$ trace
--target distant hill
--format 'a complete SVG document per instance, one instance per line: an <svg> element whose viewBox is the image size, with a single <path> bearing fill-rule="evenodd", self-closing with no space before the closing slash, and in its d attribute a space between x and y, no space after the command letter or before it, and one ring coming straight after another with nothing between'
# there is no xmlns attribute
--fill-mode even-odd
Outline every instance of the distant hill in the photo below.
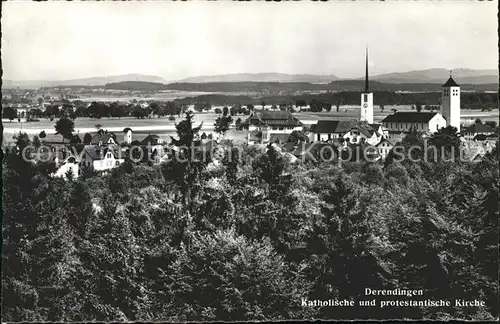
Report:
<svg viewBox="0 0 500 324"><path fill-rule="evenodd" d="M17 87L24 88L38 88L43 87L66 86L103 86L109 83L127 81L150 82L164 83L167 81L162 78L157 76L138 74L127 74L123 75L119 75L100 77L83 78L79 79L63 80L35 80L21 81L3 80L2 88L13 88Z"/></svg>
<svg viewBox="0 0 500 324"><path fill-rule="evenodd" d="M177 81L180 83L203 83L226 82L297 82L320 83L327 83L339 79L333 75L294 74L274 73L238 73L236 74L230 74L207 76L200 76L187 78Z"/></svg>
<svg viewBox="0 0 500 324"><path fill-rule="evenodd" d="M388 83L443 83L449 78L449 70L443 69L428 69L426 70L419 70L406 72L382 74L371 77L369 79ZM456 69L452 71L453 78L460 84L477 84L498 83L498 70L483 70L461 69ZM361 77L357 79L362 79L365 77Z"/></svg>
<svg viewBox="0 0 500 324"><path fill-rule="evenodd" d="M221 82L199 83L171 83L167 84L151 82L145 82L129 81L105 84L105 89L140 91L149 91L170 90L212 92L238 92L243 93L247 92L284 94L307 91L329 91L333 92L340 91L361 91L364 87L364 80L339 80L324 84L316 84L305 82ZM370 81L370 89L373 91L400 91L417 92L422 91L437 92L441 92L443 82L435 83L390 83L375 81ZM461 84L461 89L465 90L494 91L498 90L498 84Z"/></svg>

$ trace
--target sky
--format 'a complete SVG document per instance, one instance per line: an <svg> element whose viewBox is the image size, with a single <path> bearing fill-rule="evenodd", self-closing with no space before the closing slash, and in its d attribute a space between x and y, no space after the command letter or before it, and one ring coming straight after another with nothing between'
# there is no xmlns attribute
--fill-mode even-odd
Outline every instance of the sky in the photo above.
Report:
<svg viewBox="0 0 500 324"><path fill-rule="evenodd" d="M377 2L360 1L338 2L238 2L220 1L202 2L140 1L118 2L49 2L11 1L2 3L2 48L3 78L11 80L60 80L134 73L155 75L171 81L193 76L235 73L259 73L268 72L334 75L344 78L358 77L364 74L365 46L369 48L370 75L433 68L447 68L498 69L497 2L462 1Z"/></svg>

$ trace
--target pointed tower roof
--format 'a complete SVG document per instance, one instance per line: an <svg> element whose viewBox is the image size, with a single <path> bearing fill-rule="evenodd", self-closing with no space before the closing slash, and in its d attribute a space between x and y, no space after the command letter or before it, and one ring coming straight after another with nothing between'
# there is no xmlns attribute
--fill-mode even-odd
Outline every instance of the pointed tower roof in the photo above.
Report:
<svg viewBox="0 0 500 324"><path fill-rule="evenodd" d="M368 65L368 50L366 47L366 53L365 57L366 57L365 76L365 88L364 92L367 93L369 92L369 82Z"/></svg>
<svg viewBox="0 0 500 324"><path fill-rule="evenodd" d="M441 86L443 87L459 87L459 86L452 77L452 71L450 71L450 76L446 83Z"/></svg>

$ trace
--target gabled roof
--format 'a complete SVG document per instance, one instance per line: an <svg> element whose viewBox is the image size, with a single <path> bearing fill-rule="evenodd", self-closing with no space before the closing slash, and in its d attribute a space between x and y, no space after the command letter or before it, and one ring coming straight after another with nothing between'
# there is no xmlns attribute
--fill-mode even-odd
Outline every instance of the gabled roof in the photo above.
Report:
<svg viewBox="0 0 500 324"><path fill-rule="evenodd" d="M391 145L392 146L393 146L396 144L391 141L383 137L382 137L379 143L378 143L374 146L378 146L385 142Z"/></svg>
<svg viewBox="0 0 500 324"><path fill-rule="evenodd" d="M437 115L437 112L397 112L393 114L388 116L381 121L383 122L395 122L426 123L428 122Z"/></svg>
<svg viewBox="0 0 500 324"><path fill-rule="evenodd" d="M113 142L111 143L115 143L115 142L111 133L103 133L102 135L98 133L94 135L91 140L91 144L99 144L100 141L103 145L104 144L108 143L111 138Z"/></svg>
<svg viewBox="0 0 500 324"><path fill-rule="evenodd" d="M339 120L320 120L315 124L311 125L310 131L314 133L344 133L348 131L354 127L358 123L357 121Z"/></svg>
<svg viewBox="0 0 500 324"><path fill-rule="evenodd" d="M118 159L119 157L118 149L114 147L101 147L94 145L89 145L84 147L84 155L81 156L84 156L86 152L92 159L93 160L99 160L104 159L107 153L110 152L112 153L115 159Z"/></svg>
<svg viewBox="0 0 500 324"><path fill-rule="evenodd" d="M377 132L377 129L372 128L368 123L360 122L353 127L351 128L357 130L364 135L368 137L370 137L375 133Z"/></svg>
<svg viewBox="0 0 500 324"><path fill-rule="evenodd" d="M450 77L445 84L442 85L442 87L459 87L459 86L451 76Z"/></svg>
<svg viewBox="0 0 500 324"><path fill-rule="evenodd" d="M464 133L493 133L495 132L493 128L492 129L489 125L481 124L475 124L468 127L464 130Z"/></svg>
<svg viewBox="0 0 500 324"><path fill-rule="evenodd" d="M123 132L125 133L129 131L132 131L132 129L128 127L124 128Z"/></svg>

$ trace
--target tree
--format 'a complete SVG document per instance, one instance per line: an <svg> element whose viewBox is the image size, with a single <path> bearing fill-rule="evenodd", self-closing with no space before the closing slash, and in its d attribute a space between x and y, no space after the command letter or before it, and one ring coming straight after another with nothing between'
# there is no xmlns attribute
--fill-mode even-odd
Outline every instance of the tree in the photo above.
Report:
<svg viewBox="0 0 500 324"><path fill-rule="evenodd" d="M225 116L229 114L229 108L226 106L224 106L223 109L223 115Z"/></svg>
<svg viewBox="0 0 500 324"><path fill-rule="evenodd" d="M309 139L306 134L302 131L293 131L288 138L288 142L291 142L296 144L302 142L307 142Z"/></svg>
<svg viewBox="0 0 500 324"><path fill-rule="evenodd" d="M274 104L271 106L272 111L273 110L277 110L278 107Z"/></svg>
<svg viewBox="0 0 500 324"><path fill-rule="evenodd" d="M237 130L241 129L241 125L242 121L241 118L238 118L235 122L235 125L236 129L239 129Z"/></svg>
<svg viewBox="0 0 500 324"><path fill-rule="evenodd" d="M198 102L194 104L194 110L198 112L202 112L204 107L204 103Z"/></svg>
<svg viewBox="0 0 500 324"><path fill-rule="evenodd" d="M57 121L55 125L56 135L59 134L63 137L63 141L64 143L64 139L70 139L72 136L73 131L74 133L74 122L71 120L67 118L62 118Z"/></svg>
<svg viewBox="0 0 500 324"><path fill-rule="evenodd" d="M254 105L252 104L247 104L246 106L248 111L252 111L253 113L254 109Z"/></svg>
<svg viewBox="0 0 500 324"><path fill-rule="evenodd" d="M232 122L232 117L230 116L225 116L225 115L217 118L214 125L214 131L219 134L222 135L224 135L229 129Z"/></svg>
<svg viewBox="0 0 500 324"><path fill-rule="evenodd" d="M381 105L379 106L382 113L384 110L384 105L383 104L379 104Z"/></svg>
<svg viewBox="0 0 500 324"><path fill-rule="evenodd" d="M417 101L415 105L416 110L417 112L421 112L422 110L422 103L419 101Z"/></svg>
<svg viewBox="0 0 500 324"><path fill-rule="evenodd" d="M27 133L21 132L18 133L13 136L13 137L15 145L17 148L19 153L21 153L25 147L29 146L31 143L31 142Z"/></svg>
<svg viewBox="0 0 500 324"><path fill-rule="evenodd" d="M485 125L487 125L494 129L497 127L497 122L495 121L487 121L486 120Z"/></svg>
<svg viewBox="0 0 500 324"><path fill-rule="evenodd" d="M32 142L34 147L38 149L41 145L41 143L40 138L36 135L34 135L33 140Z"/></svg>
<svg viewBox="0 0 500 324"><path fill-rule="evenodd" d="M140 119L144 119L147 115L146 111L138 105L133 109L132 114L133 117Z"/></svg>
<svg viewBox="0 0 500 324"><path fill-rule="evenodd" d="M88 145L91 143L92 137L89 133L87 133L84 135L83 144Z"/></svg>
<svg viewBox="0 0 500 324"><path fill-rule="evenodd" d="M297 101L296 99L295 106L301 108L307 106L307 104L305 100L299 99Z"/></svg>
<svg viewBox="0 0 500 324"><path fill-rule="evenodd" d="M221 111L223 110L219 108L215 108L214 112L217 114L222 114L223 111Z"/></svg>
<svg viewBox="0 0 500 324"><path fill-rule="evenodd" d="M475 120L475 124L482 124L482 120L480 118L476 118Z"/></svg>
<svg viewBox="0 0 500 324"><path fill-rule="evenodd" d="M265 104L265 102L263 101L261 101L261 105L263 110L264 110Z"/></svg>
<svg viewBox="0 0 500 324"><path fill-rule="evenodd" d="M263 153L252 162L252 167L258 176L269 185L269 197L272 199L276 199L284 194L289 186L288 179L283 174L287 166L287 164L281 153L276 150L272 144L269 144L265 153Z"/></svg>
<svg viewBox="0 0 500 324"><path fill-rule="evenodd" d="M41 131L39 134L39 138L44 139L46 138L46 134L45 131Z"/></svg>
<svg viewBox="0 0 500 324"><path fill-rule="evenodd" d="M82 142L80 138L76 133L75 135L71 137L70 142L70 144L74 145L79 144L83 143Z"/></svg>
<svg viewBox="0 0 500 324"><path fill-rule="evenodd" d="M438 130L438 131L433 134L429 141L429 144L437 149L437 155L438 161L442 161L444 159L450 160L455 163L459 163L460 159L461 140L457 132L457 128L452 126L448 126Z"/></svg>
<svg viewBox="0 0 500 324"><path fill-rule="evenodd" d="M8 106L4 108L3 109L3 114L4 118L6 118L10 120L10 122L17 117L17 111L15 108Z"/></svg>
<svg viewBox="0 0 500 324"><path fill-rule="evenodd" d="M340 101L337 101L336 106L336 112L339 112L340 108Z"/></svg>

